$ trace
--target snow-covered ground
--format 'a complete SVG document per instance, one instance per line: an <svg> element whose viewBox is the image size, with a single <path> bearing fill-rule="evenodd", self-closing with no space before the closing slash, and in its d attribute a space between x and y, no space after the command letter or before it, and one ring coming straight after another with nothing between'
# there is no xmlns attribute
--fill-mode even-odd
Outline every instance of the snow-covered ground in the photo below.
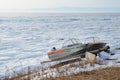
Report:
<svg viewBox="0 0 120 80"><path fill-rule="evenodd" d="M120 52L118 51L114 51L114 49L120 47L120 14L109 14L105 13L107 14L73 14L67 15L67 14L41 15L42 14L37 15L33 14L32 16L22 15L9 17L9 16L0 17L0 76L4 76L6 72L10 72L15 71L13 70L19 71L29 66L36 66L40 65L43 66L39 63L42 61L49 60L47 56L47 52L54 46L58 48L60 48L65 40L69 38L79 38L82 42L86 42L85 38L90 37L99 37L101 41L107 42L110 47L111 47L111 51L115 53L116 55L112 56L118 58L117 62L119 62L120 60ZM110 64L118 64L114 61L111 61L105 60ZM103 58L107 58L110 56L101 54L101 55L105 57L101 58L101 61Z"/></svg>
<svg viewBox="0 0 120 80"><path fill-rule="evenodd" d="M120 67L120 54L119 56L120 51L116 51L115 53L117 53L113 55L113 52L112 55L104 52L100 53L100 55L96 57L96 59L97 63L88 63L85 61L76 62L64 65L60 67L49 68L49 67L44 68L44 69L43 71L41 67L40 71L39 69L38 72L34 74L29 76L31 79L31 80L35 80L39 79L42 80L40 79L45 79L53 77L53 78L63 76L73 75L81 72L89 71L103 68L119 67Z"/></svg>

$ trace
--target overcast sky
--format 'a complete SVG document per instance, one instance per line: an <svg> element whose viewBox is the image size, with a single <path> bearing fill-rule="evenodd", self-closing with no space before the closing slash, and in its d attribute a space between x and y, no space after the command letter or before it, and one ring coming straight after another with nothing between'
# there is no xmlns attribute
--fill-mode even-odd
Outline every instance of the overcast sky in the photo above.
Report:
<svg viewBox="0 0 120 80"><path fill-rule="evenodd" d="M23 11L38 12L120 12L120 0L0 0L0 11L19 11L17 12Z"/></svg>

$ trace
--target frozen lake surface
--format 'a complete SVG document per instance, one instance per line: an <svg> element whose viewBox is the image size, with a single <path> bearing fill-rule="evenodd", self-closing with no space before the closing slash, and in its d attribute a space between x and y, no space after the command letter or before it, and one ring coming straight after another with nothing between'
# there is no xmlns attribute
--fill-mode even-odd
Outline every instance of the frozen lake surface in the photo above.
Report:
<svg viewBox="0 0 120 80"><path fill-rule="evenodd" d="M43 15L43 14L21 15L20 14L15 16L6 16L0 17L0 76L6 75L5 74L5 72L9 70L21 70L21 68L24 68L28 66L33 66L40 65L38 64L42 61L48 60L47 53L53 46L56 46L58 48L60 48L61 47L64 40L71 38L78 38L82 41L80 42L84 42L87 40L84 38L93 37L99 37L101 41L107 42L110 46L112 51L114 52L114 48L120 47L120 14L115 13L113 14L103 13L105 14L49 14ZM120 53L118 52L116 54L118 57L119 62L120 60Z"/></svg>

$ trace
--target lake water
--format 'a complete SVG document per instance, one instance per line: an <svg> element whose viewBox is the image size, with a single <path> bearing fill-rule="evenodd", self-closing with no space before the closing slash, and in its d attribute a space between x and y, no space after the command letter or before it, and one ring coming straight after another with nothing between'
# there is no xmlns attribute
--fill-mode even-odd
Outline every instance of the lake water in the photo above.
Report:
<svg viewBox="0 0 120 80"><path fill-rule="evenodd" d="M11 14L5 13L7 14L2 14L0 17L0 75L3 76L8 69L11 70L18 70L22 68L24 68L28 66L33 66L38 65L41 61L48 60L47 53L54 46L58 48L62 47L62 43L66 40L70 38L79 38L82 42L86 42L86 38L91 37L99 37L101 41L107 42L111 47L113 49L117 47L120 47L120 14L118 13L84 13L86 14L81 13L67 14L69 13L63 14L62 13L56 14L44 14L34 13L28 14L30 13L22 14L15 14L9 13Z"/></svg>

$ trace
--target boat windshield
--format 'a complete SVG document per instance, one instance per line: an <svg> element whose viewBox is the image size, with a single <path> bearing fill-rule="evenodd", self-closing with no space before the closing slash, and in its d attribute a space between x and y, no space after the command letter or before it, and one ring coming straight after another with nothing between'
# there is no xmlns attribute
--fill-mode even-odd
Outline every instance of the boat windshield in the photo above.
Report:
<svg viewBox="0 0 120 80"><path fill-rule="evenodd" d="M79 39L70 39L68 40L67 40L64 42L62 47L70 47L75 45L82 44L82 42L81 44Z"/></svg>

